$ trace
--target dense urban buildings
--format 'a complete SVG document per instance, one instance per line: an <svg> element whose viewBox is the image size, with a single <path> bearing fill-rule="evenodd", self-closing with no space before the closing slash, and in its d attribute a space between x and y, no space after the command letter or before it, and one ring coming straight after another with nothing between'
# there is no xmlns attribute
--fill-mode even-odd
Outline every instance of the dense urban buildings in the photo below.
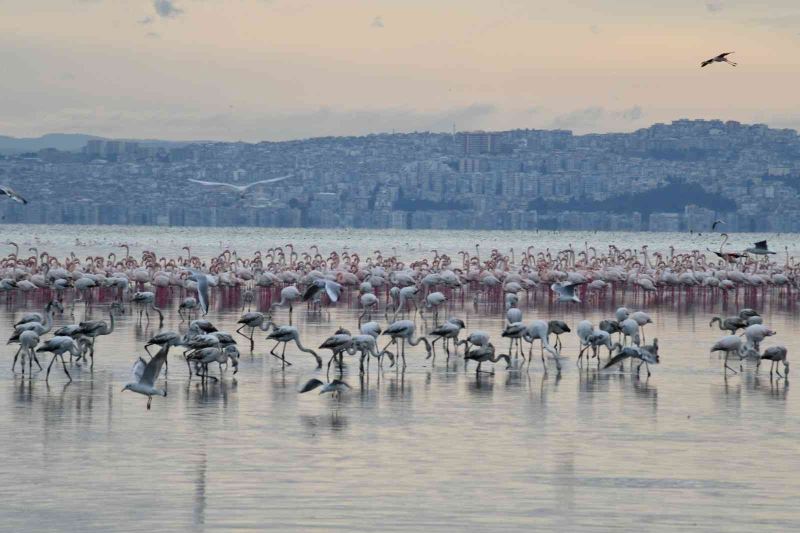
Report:
<svg viewBox="0 0 800 533"><path fill-rule="evenodd" d="M51 149L0 156L0 183L8 184L32 200L28 206L0 201L3 223L113 224L199 226L306 226L315 227L633 230L670 231L707 231L716 218L724 219L727 231L800 231L800 142L796 131L728 121L680 120L628 133L573 135L570 131L521 130L490 132L379 134L360 137L328 137L285 142L166 144L91 139L79 153ZM204 188L186 181L190 178L242 184L291 173L291 179L255 189L241 200L236 193Z"/></svg>

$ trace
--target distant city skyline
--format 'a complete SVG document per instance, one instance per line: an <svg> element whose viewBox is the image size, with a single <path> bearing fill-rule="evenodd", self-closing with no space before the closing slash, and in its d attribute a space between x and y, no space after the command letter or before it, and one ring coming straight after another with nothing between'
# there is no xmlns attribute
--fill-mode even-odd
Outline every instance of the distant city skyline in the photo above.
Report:
<svg viewBox="0 0 800 533"><path fill-rule="evenodd" d="M0 85L0 135L28 137L54 132L77 132L114 138L198 139L260 141L399 131L502 130L517 128L566 128L578 133L628 131L680 118L714 118L798 129L800 122L794 90L800 83L795 57L800 45L800 8L794 0L681 0L653 5L632 0L553 2L450 0L436 2L243 0L239 2L172 0L122 2L107 0L4 2L0 30L0 55L5 69ZM738 67L718 63L700 70L700 61L720 52L733 50Z"/></svg>

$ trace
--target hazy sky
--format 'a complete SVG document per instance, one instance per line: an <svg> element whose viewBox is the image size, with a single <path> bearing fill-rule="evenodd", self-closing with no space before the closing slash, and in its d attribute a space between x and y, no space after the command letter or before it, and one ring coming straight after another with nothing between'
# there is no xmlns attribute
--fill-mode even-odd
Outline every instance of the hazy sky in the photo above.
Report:
<svg viewBox="0 0 800 533"><path fill-rule="evenodd" d="M569 128L577 132L625 131L682 117L731 119L800 128L800 0L154 0L0 0L0 135L29 136L50 132L82 132L108 136L182 139L267 140L386 131L470 129ZM700 70L700 60L732 49L739 68L719 63Z"/></svg>

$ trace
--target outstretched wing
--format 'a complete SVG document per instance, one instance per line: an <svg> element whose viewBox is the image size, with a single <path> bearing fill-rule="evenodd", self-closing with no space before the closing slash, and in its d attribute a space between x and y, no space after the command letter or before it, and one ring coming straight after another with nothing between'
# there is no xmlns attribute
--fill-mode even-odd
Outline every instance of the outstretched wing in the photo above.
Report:
<svg viewBox="0 0 800 533"><path fill-rule="evenodd" d="M331 381L331 385L334 386L342 386L348 389L352 389L351 388L347 383L343 381L338 379L335 379Z"/></svg>
<svg viewBox="0 0 800 533"><path fill-rule="evenodd" d="M714 62L714 58L706 60L702 62L701 63L701 68L706 66Z"/></svg>
<svg viewBox="0 0 800 533"><path fill-rule="evenodd" d="M755 248L761 250L767 250L768 248L766 239L755 243L754 244Z"/></svg>
<svg viewBox="0 0 800 533"><path fill-rule="evenodd" d="M342 289L342 285L339 284L330 280L325 280L325 289L330 300L335 303L337 302L340 296Z"/></svg>
<svg viewBox="0 0 800 533"><path fill-rule="evenodd" d="M312 282L306 289L303 295L303 301L307 301L314 297L314 295L321 289L316 283Z"/></svg>
<svg viewBox="0 0 800 533"><path fill-rule="evenodd" d="M137 383L140 382L147 366L147 362L141 357L139 357L132 367L132 381Z"/></svg>
<svg viewBox="0 0 800 533"><path fill-rule="evenodd" d="M19 203L26 204L28 203L28 201L11 188L7 186L0 186L0 194L6 195L11 199Z"/></svg>
<svg viewBox="0 0 800 533"><path fill-rule="evenodd" d="M287 175L281 177L262 180L257 181L246 185L243 188L246 190L258 185L273 183L281 181L288 179L292 175Z"/></svg>
<svg viewBox="0 0 800 533"><path fill-rule="evenodd" d="M228 183L218 182L214 182L199 180L188 178L188 181L199 184L205 186L216 186L225 187L237 191L242 190L238 186Z"/></svg>
<svg viewBox="0 0 800 533"><path fill-rule="evenodd" d="M297 392L301 393L305 393L315 389L323 385L324 383L318 379L313 378L306 382L305 385Z"/></svg>
<svg viewBox="0 0 800 533"><path fill-rule="evenodd" d="M608 361L603 368L605 369L610 367L626 359L631 356L626 352L621 352Z"/></svg>
<svg viewBox="0 0 800 533"><path fill-rule="evenodd" d="M162 367L166 361L168 350L169 352L169 346L164 346L159 351L146 365L140 380L141 383L152 387L159 375Z"/></svg>
<svg viewBox="0 0 800 533"><path fill-rule="evenodd" d="M192 269L187 269L191 273L191 277L196 281L197 285L198 300L200 305L203 310L203 316L207 315L209 307L208 280L206 274L200 271Z"/></svg>

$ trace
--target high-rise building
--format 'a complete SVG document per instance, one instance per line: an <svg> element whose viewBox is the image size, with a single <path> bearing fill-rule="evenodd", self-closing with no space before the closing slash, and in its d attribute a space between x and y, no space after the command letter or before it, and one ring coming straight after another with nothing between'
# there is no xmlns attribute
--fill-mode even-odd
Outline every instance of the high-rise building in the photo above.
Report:
<svg viewBox="0 0 800 533"><path fill-rule="evenodd" d="M462 151L464 155L469 155L487 153L491 153L496 151L496 135L483 131L477 131L475 132L463 132L458 134L458 139L461 145Z"/></svg>

